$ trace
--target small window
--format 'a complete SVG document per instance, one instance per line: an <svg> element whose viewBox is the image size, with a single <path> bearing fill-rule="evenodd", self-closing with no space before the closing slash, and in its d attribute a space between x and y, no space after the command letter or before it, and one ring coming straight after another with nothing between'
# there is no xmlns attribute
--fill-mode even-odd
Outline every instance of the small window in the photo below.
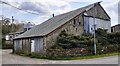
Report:
<svg viewBox="0 0 120 66"><path fill-rule="evenodd" d="M28 28L29 31L31 28Z"/></svg>
<svg viewBox="0 0 120 66"><path fill-rule="evenodd" d="M76 18L72 21L74 21L74 25L80 25L81 24L79 18L79 17Z"/></svg>
<svg viewBox="0 0 120 66"><path fill-rule="evenodd" d="M93 28L90 29L93 30Z"/></svg>
<svg viewBox="0 0 120 66"><path fill-rule="evenodd" d="M74 18L74 26L76 24L76 20Z"/></svg>

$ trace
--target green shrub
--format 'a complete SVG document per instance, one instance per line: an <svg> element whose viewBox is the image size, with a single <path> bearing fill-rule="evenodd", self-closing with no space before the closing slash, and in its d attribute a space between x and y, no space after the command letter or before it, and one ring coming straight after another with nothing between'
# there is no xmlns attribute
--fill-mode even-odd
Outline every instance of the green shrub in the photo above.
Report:
<svg viewBox="0 0 120 66"><path fill-rule="evenodd" d="M68 49L72 48L72 45L70 44L60 44L58 45L64 49Z"/></svg>
<svg viewBox="0 0 120 66"><path fill-rule="evenodd" d="M2 49L13 49L13 45L11 44L4 44L3 46L2 44Z"/></svg>
<svg viewBox="0 0 120 66"><path fill-rule="evenodd" d="M84 47L85 48L87 46L91 45L92 42L93 44L92 40L93 42L93 38L92 37L94 36L89 35L85 35L85 34L81 36L77 36L69 34L68 35L64 29L63 32L62 30L59 36L58 35L57 42L58 46L57 47L59 46L63 48L63 49L67 49L79 47L81 48Z"/></svg>
<svg viewBox="0 0 120 66"><path fill-rule="evenodd" d="M98 36L102 36L106 37L107 35L107 31L108 30L99 28L96 30L96 33Z"/></svg>
<svg viewBox="0 0 120 66"><path fill-rule="evenodd" d="M13 45L11 44L6 44L6 42L5 38L2 38L2 49L13 49Z"/></svg>
<svg viewBox="0 0 120 66"><path fill-rule="evenodd" d="M120 44L120 32L115 32L117 33L112 33L108 34L107 39L108 37L108 41L111 43L109 44Z"/></svg>
<svg viewBox="0 0 120 66"><path fill-rule="evenodd" d="M74 48L85 48L90 54L94 52L94 39L92 34L84 34L80 36L73 35L66 33L66 31L65 30L61 31L61 32L57 39L57 44L51 47L51 49L61 49L59 50L64 49L69 49L67 50ZM119 48L118 46L120 43L120 33L109 33L109 35L106 31L106 30L98 28L100 29L96 30L96 42L97 50L97 54L104 54L106 53L117 52Z"/></svg>
<svg viewBox="0 0 120 66"><path fill-rule="evenodd" d="M53 45L50 49L64 49L62 47L57 44Z"/></svg>

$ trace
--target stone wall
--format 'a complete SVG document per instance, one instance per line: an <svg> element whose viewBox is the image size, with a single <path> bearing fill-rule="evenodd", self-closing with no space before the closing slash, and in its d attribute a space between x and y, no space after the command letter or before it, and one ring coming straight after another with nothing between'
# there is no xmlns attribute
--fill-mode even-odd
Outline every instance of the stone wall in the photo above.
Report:
<svg viewBox="0 0 120 66"><path fill-rule="evenodd" d="M79 15L77 16L71 20L67 22L65 22L67 23L63 25L58 28L46 36L46 45L47 43L46 48L48 48L54 45L55 43L56 45L57 38L59 34L60 34L62 30L64 30L69 34L79 35L83 34L83 19L82 15ZM79 18L80 22L79 20L80 23L78 23L74 24L74 19L77 19L75 18Z"/></svg>
<svg viewBox="0 0 120 66"><path fill-rule="evenodd" d="M47 56L55 56L53 57L60 56L80 56L87 55L91 55L92 53L83 48L74 48L70 49L51 49L47 50Z"/></svg>
<svg viewBox="0 0 120 66"><path fill-rule="evenodd" d="M112 32L120 32L120 24L118 24L116 25L112 27L111 26Z"/></svg>

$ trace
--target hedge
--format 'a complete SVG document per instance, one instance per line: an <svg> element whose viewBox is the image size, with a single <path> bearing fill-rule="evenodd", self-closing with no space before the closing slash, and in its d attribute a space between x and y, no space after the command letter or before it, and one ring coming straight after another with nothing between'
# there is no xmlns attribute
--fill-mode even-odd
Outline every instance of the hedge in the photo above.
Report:
<svg viewBox="0 0 120 66"><path fill-rule="evenodd" d="M6 44L6 42L5 38L2 38L2 49L13 49L13 45L11 44Z"/></svg>

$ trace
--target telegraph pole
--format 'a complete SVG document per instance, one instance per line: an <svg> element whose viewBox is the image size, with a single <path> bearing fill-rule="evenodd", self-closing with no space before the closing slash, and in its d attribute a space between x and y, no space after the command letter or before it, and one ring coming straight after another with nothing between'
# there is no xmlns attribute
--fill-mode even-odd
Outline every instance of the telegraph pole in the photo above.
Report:
<svg viewBox="0 0 120 66"><path fill-rule="evenodd" d="M95 22L95 16L94 19L94 26L93 24L94 28L94 53L96 56L96 35L95 31L96 27Z"/></svg>
<svg viewBox="0 0 120 66"><path fill-rule="evenodd" d="M15 33L14 26L14 22L13 24L14 20L13 15L12 17L12 21L11 19L12 23L12 27L13 39L15 36L14 31Z"/></svg>
<svg viewBox="0 0 120 66"><path fill-rule="evenodd" d="M12 23L12 32L14 32L14 27L13 22L14 20L12 15L12 21L11 19Z"/></svg>
<svg viewBox="0 0 120 66"><path fill-rule="evenodd" d="M96 56L96 36L95 33L96 35L95 31L96 27L95 20L95 15L93 15L93 19L94 23L93 28L94 26L94 53ZM94 8L94 12L95 14L95 10Z"/></svg>
<svg viewBox="0 0 120 66"><path fill-rule="evenodd" d="M13 24L14 20L13 15L12 17L12 21L11 19L12 23L12 28L13 36L11 41L12 41L13 46L14 46L14 42L13 38L15 37L14 30L14 22ZM14 53L14 49L15 48L12 49L13 51L12 53Z"/></svg>

